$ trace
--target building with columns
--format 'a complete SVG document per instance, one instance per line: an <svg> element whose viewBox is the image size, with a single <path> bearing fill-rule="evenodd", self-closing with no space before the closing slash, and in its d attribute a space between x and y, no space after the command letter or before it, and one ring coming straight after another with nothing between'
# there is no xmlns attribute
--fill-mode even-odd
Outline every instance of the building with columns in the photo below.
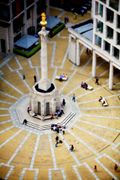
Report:
<svg viewBox="0 0 120 180"><path fill-rule="evenodd" d="M87 48L92 51L92 77L96 77L96 69L97 59L98 55L100 57L109 63L109 89L113 89L114 68L116 68L120 70L120 0L93 0L92 3L92 19L86 21L82 23L76 25L70 28L69 29L69 51L68 56L70 60L74 63L79 66L80 64L80 58L81 48L80 44L84 45Z"/></svg>
<svg viewBox="0 0 120 180"><path fill-rule="evenodd" d="M29 34L34 34L37 32L38 24L40 21L40 15L43 10L45 10L48 15L49 11L49 0L44 1L42 0L1 0L0 3L0 52L7 53L12 53L13 51L14 43L24 35Z"/></svg>

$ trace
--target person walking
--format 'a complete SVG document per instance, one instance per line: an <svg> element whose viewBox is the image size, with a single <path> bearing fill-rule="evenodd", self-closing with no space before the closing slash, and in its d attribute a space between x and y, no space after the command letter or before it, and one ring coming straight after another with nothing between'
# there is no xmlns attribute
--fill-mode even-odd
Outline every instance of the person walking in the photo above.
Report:
<svg viewBox="0 0 120 180"><path fill-rule="evenodd" d="M117 171L118 169L118 165L116 163L114 166L114 170Z"/></svg>
<svg viewBox="0 0 120 180"><path fill-rule="evenodd" d="M70 145L70 151L72 151L73 153L74 147L73 145L72 145Z"/></svg>
<svg viewBox="0 0 120 180"><path fill-rule="evenodd" d="M56 141L55 146L56 148L58 146L59 140L59 136L56 136L55 141Z"/></svg>
<svg viewBox="0 0 120 180"><path fill-rule="evenodd" d="M98 166L94 165L94 171L97 172L97 167Z"/></svg>
<svg viewBox="0 0 120 180"><path fill-rule="evenodd" d="M59 140L59 136L55 136L57 137L55 139L57 143Z"/></svg>
<svg viewBox="0 0 120 180"><path fill-rule="evenodd" d="M60 142L56 142L55 145L55 147L58 147L58 143Z"/></svg>
<svg viewBox="0 0 120 180"><path fill-rule="evenodd" d="M76 99L75 94L74 93L72 99L75 103Z"/></svg>
<svg viewBox="0 0 120 180"><path fill-rule="evenodd" d="M34 75L34 83L38 82L37 81L36 75Z"/></svg>
<svg viewBox="0 0 120 180"><path fill-rule="evenodd" d="M25 74L23 74L23 80L25 80Z"/></svg>
<svg viewBox="0 0 120 180"><path fill-rule="evenodd" d="M25 119L24 118L23 124L27 125L27 122L29 122Z"/></svg>
<svg viewBox="0 0 120 180"><path fill-rule="evenodd" d="M63 135L65 135L65 130L62 130Z"/></svg>
<svg viewBox="0 0 120 180"><path fill-rule="evenodd" d="M95 79L95 84L99 85L99 78L97 76Z"/></svg>
<svg viewBox="0 0 120 180"><path fill-rule="evenodd" d="M63 108L64 107L66 103L65 99L63 99L62 104Z"/></svg>

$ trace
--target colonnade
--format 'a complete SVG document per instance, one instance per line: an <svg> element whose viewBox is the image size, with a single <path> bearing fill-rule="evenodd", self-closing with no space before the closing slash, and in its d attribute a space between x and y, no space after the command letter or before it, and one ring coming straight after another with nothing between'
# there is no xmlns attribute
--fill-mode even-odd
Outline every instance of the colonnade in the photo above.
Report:
<svg viewBox="0 0 120 180"><path fill-rule="evenodd" d="M87 44L84 44L83 43L81 40L74 35L73 34L69 34L69 43L68 58L72 63L78 66L80 65L81 55L81 49L80 44L81 44L85 45L84 46L92 51L92 77L96 77L96 72L97 60L97 56L99 56L101 55L97 52L96 48L95 50L93 46L92 43L90 48ZM111 89L112 91L113 85L114 69L114 65L113 62L112 62L104 57L104 55L101 56L101 57L109 63L109 89Z"/></svg>

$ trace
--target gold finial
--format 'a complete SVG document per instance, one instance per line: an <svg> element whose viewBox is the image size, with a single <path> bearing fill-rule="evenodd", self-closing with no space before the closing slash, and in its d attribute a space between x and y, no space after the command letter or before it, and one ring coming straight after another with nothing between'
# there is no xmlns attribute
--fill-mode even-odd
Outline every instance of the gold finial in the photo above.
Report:
<svg viewBox="0 0 120 180"><path fill-rule="evenodd" d="M44 27L45 27L47 23L46 18L46 14L43 12L41 15L41 19L40 24Z"/></svg>

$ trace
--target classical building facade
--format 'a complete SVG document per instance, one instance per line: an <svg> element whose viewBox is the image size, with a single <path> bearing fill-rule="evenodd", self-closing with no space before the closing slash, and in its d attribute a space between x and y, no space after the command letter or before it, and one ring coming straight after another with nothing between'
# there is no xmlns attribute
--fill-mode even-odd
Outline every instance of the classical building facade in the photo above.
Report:
<svg viewBox="0 0 120 180"><path fill-rule="evenodd" d="M69 51L68 56L71 61L77 65L80 65L80 52L81 54L80 44L82 44L87 48L91 50L93 55L92 62L92 76L94 77L96 76L96 72L97 56L99 56L109 63L109 89L112 89L113 87L114 68L116 68L120 70L120 0L93 0L92 3L92 20L90 20L75 26L71 28L69 28Z"/></svg>
<svg viewBox="0 0 120 180"><path fill-rule="evenodd" d="M0 52L7 53L12 53L13 51L14 43L24 35L27 34L34 34L36 33L38 28L38 24L40 20L40 15L43 10L45 10L48 15L49 11L49 0L44 1L42 0L1 0L0 3Z"/></svg>

